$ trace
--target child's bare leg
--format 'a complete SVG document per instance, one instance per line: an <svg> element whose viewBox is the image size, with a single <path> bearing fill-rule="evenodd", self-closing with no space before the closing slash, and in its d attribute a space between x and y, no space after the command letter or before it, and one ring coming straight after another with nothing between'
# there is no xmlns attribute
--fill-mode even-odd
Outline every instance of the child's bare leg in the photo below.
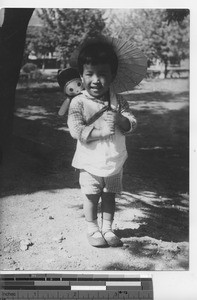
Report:
<svg viewBox="0 0 197 300"><path fill-rule="evenodd" d="M100 194L88 194L90 195L85 195L84 200L84 210L85 218L87 222L87 228L88 234L91 234L99 231L99 228L97 220L97 211L98 203L100 196Z"/></svg>
<svg viewBox="0 0 197 300"><path fill-rule="evenodd" d="M104 220L113 221L115 210L115 193L113 193L103 192L101 196L102 201L101 203L102 217Z"/></svg>
<svg viewBox="0 0 197 300"><path fill-rule="evenodd" d="M84 200L84 212L86 221L90 222L96 219L97 219L97 211L98 203L100 196L100 194L88 194L90 195L85 195Z"/></svg>
<svg viewBox="0 0 197 300"><path fill-rule="evenodd" d="M97 247L104 246L106 245L106 241L103 238L98 225L97 217L97 213L98 203L100 196L100 194L88 194L90 195L85 195L84 200L84 212L87 225L88 238L91 245Z"/></svg>
<svg viewBox="0 0 197 300"><path fill-rule="evenodd" d="M114 217L115 209L115 193L106 193L102 192L104 193L101 196L102 200L101 204L102 216L102 233L104 237L109 245L114 247L122 245L122 243L120 239L116 236L112 230L112 225Z"/></svg>

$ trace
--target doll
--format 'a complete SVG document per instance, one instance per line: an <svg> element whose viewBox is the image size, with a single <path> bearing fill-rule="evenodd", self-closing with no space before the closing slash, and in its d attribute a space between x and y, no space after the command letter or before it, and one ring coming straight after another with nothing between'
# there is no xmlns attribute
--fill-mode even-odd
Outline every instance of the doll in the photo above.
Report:
<svg viewBox="0 0 197 300"><path fill-rule="evenodd" d="M60 70L58 70L57 80L61 89L63 93L66 97L58 112L59 116L63 116L67 111L69 107L71 101L73 97L77 95L82 91L83 87L82 82L80 78L80 76L76 68L66 68L66 69Z"/></svg>

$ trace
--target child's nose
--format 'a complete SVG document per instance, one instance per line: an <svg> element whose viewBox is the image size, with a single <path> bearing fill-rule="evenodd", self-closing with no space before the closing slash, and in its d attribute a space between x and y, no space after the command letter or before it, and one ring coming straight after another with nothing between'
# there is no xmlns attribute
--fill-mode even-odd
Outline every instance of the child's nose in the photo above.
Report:
<svg viewBox="0 0 197 300"><path fill-rule="evenodd" d="M98 83L99 81L99 77L96 75L94 75L92 79L92 80L94 83Z"/></svg>

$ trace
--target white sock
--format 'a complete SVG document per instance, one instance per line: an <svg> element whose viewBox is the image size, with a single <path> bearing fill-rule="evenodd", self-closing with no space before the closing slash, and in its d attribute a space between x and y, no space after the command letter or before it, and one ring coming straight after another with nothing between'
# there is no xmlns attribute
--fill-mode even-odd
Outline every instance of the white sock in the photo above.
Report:
<svg viewBox="0 0 197 300"><path fill-rule="evenodd" d="M96 218L95 220L91 221L86 221L87 223L87 231L90 235L91 234L99 230L98 221Z"/></svg>
<svg viewBox="0 0 197 300"><path fill-rule="evenodd" d="M111 231L112 230L112 226L113 220L108 220L102 219L102 232L104 233L108 231Z"/></svg>

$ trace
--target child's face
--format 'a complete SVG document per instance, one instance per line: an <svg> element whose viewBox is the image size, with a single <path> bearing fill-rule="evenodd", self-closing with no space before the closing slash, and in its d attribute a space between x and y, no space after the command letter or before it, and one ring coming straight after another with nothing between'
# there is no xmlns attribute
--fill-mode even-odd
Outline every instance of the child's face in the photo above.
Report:
<svg viewBox="0 0 197 300"><path fill-rule="evenodd" d="M79 94L83 88L82 83L80 77L79 79L75 79L70 82L64 86L64 93L68 95L69 96L75 96Z"/></svg>
<svg viewBox="0 0 197 300"><path fill-rule="evenodd" d="M109 64L100 64L96 65L86 64L83 66L83 70L82 79L84 87L88 92L91 96L99 98L100 97L104 95L108 90L113 78L110 66Z"/></svg>

